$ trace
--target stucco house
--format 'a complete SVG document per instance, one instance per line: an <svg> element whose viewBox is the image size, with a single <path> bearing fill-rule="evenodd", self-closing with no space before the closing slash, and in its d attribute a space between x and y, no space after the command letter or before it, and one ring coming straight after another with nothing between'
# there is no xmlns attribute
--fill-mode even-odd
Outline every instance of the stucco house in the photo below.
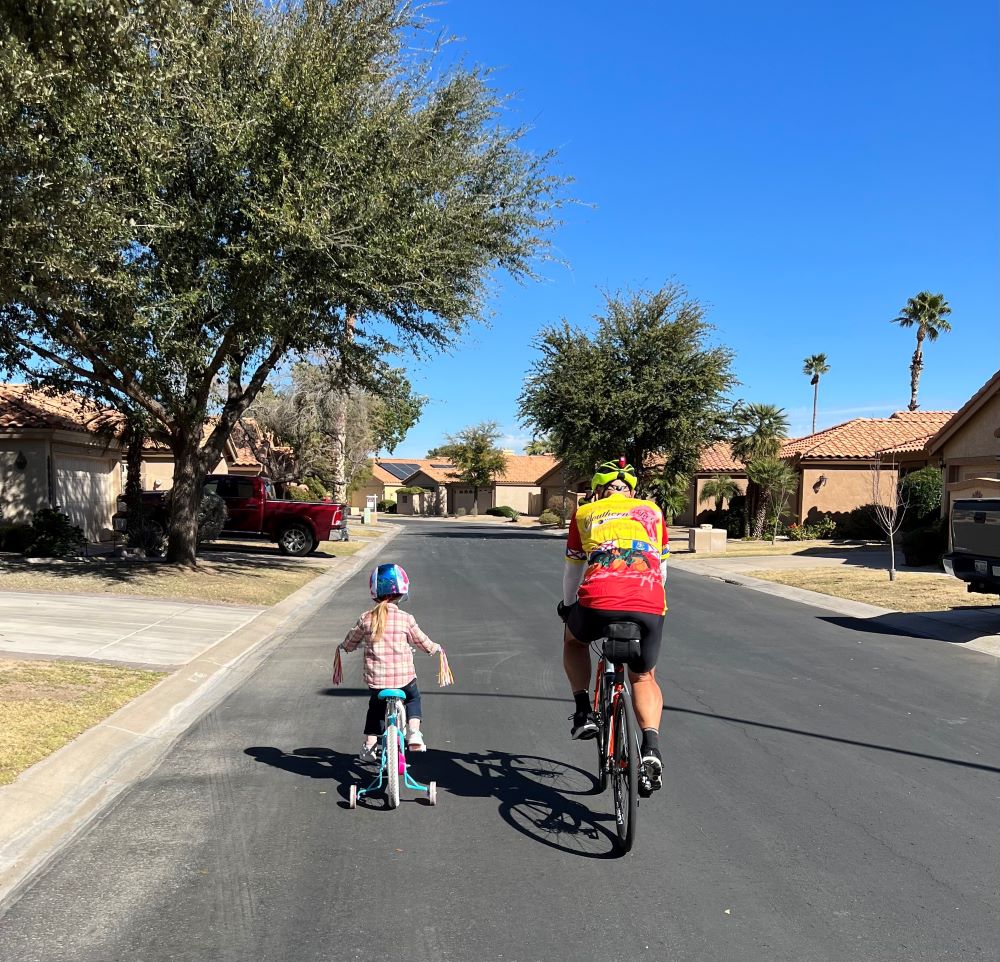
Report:
<svg viewBox="0 0 1000 962"><path fill-rule="evenodd" d="M704 449L700 455L697 468L690 480L688 494L688 503L684 511L675 517L675 523L679 525L697 524L699 515L715 508L714 502L702 502L705 485L712 479L726 475L733 480L740 492L746 493L747 479L745 466L734 458L730 444L726 442L717 442ZM724 500L723 508L728 508L728 502Z"/></svg>
<svg viewBox="0 0 1000 962"><path fill-rule="evenodd" d="M121 416L74 393L52 394L36 391L23 384L1 384L0 389L0 522L30 522L35 511L43 507L55 507L62 511L93 541L112 538L111 519L122 484L120 432L122 421Z"/></svg>
<svg viewBox="0 0 1000 962"><path fill-rule="evenodd" d="M352 492L349 503L352 509L360 511L366 507L368 496L374 496L377 503L388 500L396 501L398 488L404 486L406 477L413 473L419 466L416 462L410 461L401 462L376 460L371 464L371 478L364 484Z"/></svg>
<svg viewBox="0 0 1000 962"><path fill-rule="evenodd" d="M873 461L890 462L883 474L883 482L895 483L897 473L905 473L928 464L923 446L953 417L954 411L898 411L886 418L856 418L802 438L786 442L781 449L780 456L792 462L799 471L799 487L792 512L799 523L808 523L822 515L840 515L873 501Z"/></svg>

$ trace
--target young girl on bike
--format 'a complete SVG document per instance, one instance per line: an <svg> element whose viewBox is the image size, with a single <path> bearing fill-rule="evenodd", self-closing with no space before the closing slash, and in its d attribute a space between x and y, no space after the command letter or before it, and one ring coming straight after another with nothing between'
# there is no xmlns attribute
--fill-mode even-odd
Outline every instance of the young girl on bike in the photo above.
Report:
<svg viewBox="0 0 1000 962"><path fill-rule="evenodd" d="M407 597L410 581L403 568L394 562L376 566L370 577L370 594L376 605L362 614L339 647L346 652L355 651L361 644L365 646L363 677L371 692L364 731L365 740L358 757L361 762L374 762L378 756L376 748L384 719L384 704L377 695L381 689L398 688L404 692L408 727L405 746L414 751L426 750L421 728L421 702L412 653L413 649L419 649L431 655L438 653L442 648L422 632L412 615L399 609L397 603Z"/></svg>

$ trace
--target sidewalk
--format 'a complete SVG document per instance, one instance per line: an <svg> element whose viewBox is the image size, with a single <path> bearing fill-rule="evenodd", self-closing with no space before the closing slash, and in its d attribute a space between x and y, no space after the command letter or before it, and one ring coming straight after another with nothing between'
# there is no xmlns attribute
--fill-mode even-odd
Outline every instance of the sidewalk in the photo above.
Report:
<svg viewBox="0 0 1000 962"><path fill-rule="evenodd" d="M956 608L943 611L911 613L895 611L864 603L755 578L745 573L763 568L783 570L845 565L861 565L885 570L888 565L888 552L869 551L836 553L832 551L823 555L771 555L700 559L694 553L671 556L670 567L832 611L844 617L845 626L939 640L1000 658L1000 613L995 609Z"/></svg>
<svg viewBox="0 0 1000 962"><path fill-rule="evenodd" d="M402 531L401 526L368 543L341 566L328 570L270 609L258 611L154 687L22 774L11 784L0 788L0 913L7 902L129 786L152 770L177 739L197 720L242 683L299 625L321 607L346 580L378 554ZM71 605L86 599L86 595L64 599ZM113 599L99 599L105 607Z"/></svg>

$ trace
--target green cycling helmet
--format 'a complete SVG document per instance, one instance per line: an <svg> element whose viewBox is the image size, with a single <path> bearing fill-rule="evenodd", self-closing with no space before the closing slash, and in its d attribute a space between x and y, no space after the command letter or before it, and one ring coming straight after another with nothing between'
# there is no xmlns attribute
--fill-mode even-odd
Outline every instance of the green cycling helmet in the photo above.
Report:
<svg viewBox="0 0 1000 962"><path fill-rule="evenodd" d="M608 461L601 464L596 470L591 482L592 490L617 480L623 480L634 493L637 483L637 476L634 468L628 464L624 456L615 461Z"/></svg>

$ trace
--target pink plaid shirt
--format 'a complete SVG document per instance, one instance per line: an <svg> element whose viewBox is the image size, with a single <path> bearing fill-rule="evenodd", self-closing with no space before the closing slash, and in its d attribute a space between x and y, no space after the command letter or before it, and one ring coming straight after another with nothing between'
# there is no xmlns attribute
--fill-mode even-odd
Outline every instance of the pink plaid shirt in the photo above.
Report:
<svg viewBox="0 0 1000 962"><path fill-rule="evenodd" d="M346 636L343 645L344 650L348 652L356 650L360 645L365 644L364 679L369 688L401 688L416 677L412 651L416 648L433 655L441 648L421 631L412 615L399 609L394 603L388 603L383 637L377 642L372 640L370 630L371 612L365 612Z"/></svg>

